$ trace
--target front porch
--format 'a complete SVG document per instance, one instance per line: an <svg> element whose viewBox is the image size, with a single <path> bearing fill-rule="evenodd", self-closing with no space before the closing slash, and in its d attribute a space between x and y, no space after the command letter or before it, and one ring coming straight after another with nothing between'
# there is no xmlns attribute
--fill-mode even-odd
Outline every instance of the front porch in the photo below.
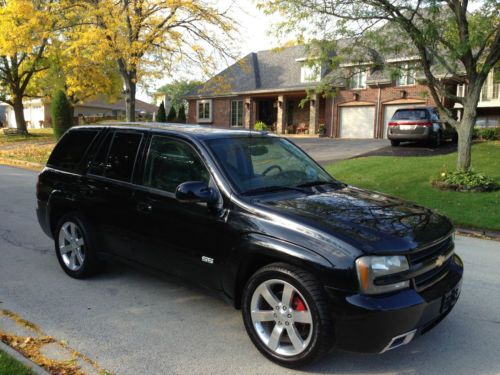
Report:
<svg viewBox="0 0 500 375"><path fill-rule="evenodd" d="M280 134L315 135L319 133L320 126L325 124L325 99L316 94L312 99L307 101L301 106L301 102L306 99L306 92L298 92L275 95L265 95L253 96L245 99L245 105L247 114L244 119L244 126L253 129L256 122L261 121L269 128L267 130Z"/></svg>

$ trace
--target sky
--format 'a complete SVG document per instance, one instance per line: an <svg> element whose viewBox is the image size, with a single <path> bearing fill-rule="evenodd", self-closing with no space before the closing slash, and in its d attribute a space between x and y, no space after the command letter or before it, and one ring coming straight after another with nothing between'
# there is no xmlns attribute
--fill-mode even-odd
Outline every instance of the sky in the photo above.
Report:
<svg viewBox="0 0 500 375"><path fill-rule="evenodd" d="M240 52L241 57L249 53L273 48L278 46L279 42L276 37L272 35L272 24L278 20L277 16L268 16L256 8L256 2L249 0L227 0L217 1L213 0L221 10L230 7L232 16L239 25L239 30L237 40L237 46ZM139 100L151 101L150 96L144 90L139 90L137 97ZM153 86L159 87L163 84L169 82L169 78L165 77L159 81ZM220 66L221 70L226 66Z"/></svg>

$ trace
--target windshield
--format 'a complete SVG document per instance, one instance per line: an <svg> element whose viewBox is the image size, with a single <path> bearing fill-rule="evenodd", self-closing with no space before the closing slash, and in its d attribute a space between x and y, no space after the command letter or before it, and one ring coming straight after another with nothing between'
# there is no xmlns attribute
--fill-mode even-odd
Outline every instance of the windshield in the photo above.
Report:
<svg viewBox="0 0 500 375"><path fill-rule="evenodd" d="M207 140L207 144L228 177L237 188L240 193L245 194L283 189L297 189L301 187L334 182L333 178L320 168L314 161L298 148L285 139L274 137L236 137L230 138Z"/></svg>

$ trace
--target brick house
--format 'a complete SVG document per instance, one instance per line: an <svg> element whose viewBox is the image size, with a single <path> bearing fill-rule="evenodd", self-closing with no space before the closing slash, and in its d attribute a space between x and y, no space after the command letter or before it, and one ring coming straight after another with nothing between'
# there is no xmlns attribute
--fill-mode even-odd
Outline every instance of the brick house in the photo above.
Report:
<svg viewBox="0 0 500 375"><path fill-rule="evenodd" d="M235 127L252 128L256 121L262 121L279 133L294 133L307 132L314 135L321 127L327 136L339 138L385 138L387 123L396 109L405 107L435 105L428 90L423 83L423 76L410 67L417 64L418 60L416 56L384 58L383 68L375 69L369 62L361 66L345 64L331 73L322 67L311 65L307 58L306 48L302 46L293 46L276 50L268 50L249 54L208 81L186 96L189 103L188 122L225 127ZM329 76L336 93L330 99L316 94L301 107L301 102L307 95L307 90L316 86ZM394 66L405 67L399 77L391 78ZM449 82L451 92L456 90L456 83ZM451 109L454 103L445 103ZM331 80L332 73L338 76Z"/></svg>

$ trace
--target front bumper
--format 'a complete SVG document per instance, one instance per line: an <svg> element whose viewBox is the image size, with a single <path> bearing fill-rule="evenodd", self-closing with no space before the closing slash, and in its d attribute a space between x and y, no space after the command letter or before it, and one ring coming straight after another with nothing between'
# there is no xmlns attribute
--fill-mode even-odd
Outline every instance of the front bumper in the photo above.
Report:
<svg viewBox="0 0 500 375"><path fill-rule="evenodd" d="M408 343L415 337L428 331L440 322L451 310L457 301L460 291L463 272L463 263L458 256L454 254L447 276L429 288L421 292L410 289L387 295L375 296L358 294L343 296L330 292L334 308L335 334L336 348L340 350L369 353L380 353Z"/></svg>

